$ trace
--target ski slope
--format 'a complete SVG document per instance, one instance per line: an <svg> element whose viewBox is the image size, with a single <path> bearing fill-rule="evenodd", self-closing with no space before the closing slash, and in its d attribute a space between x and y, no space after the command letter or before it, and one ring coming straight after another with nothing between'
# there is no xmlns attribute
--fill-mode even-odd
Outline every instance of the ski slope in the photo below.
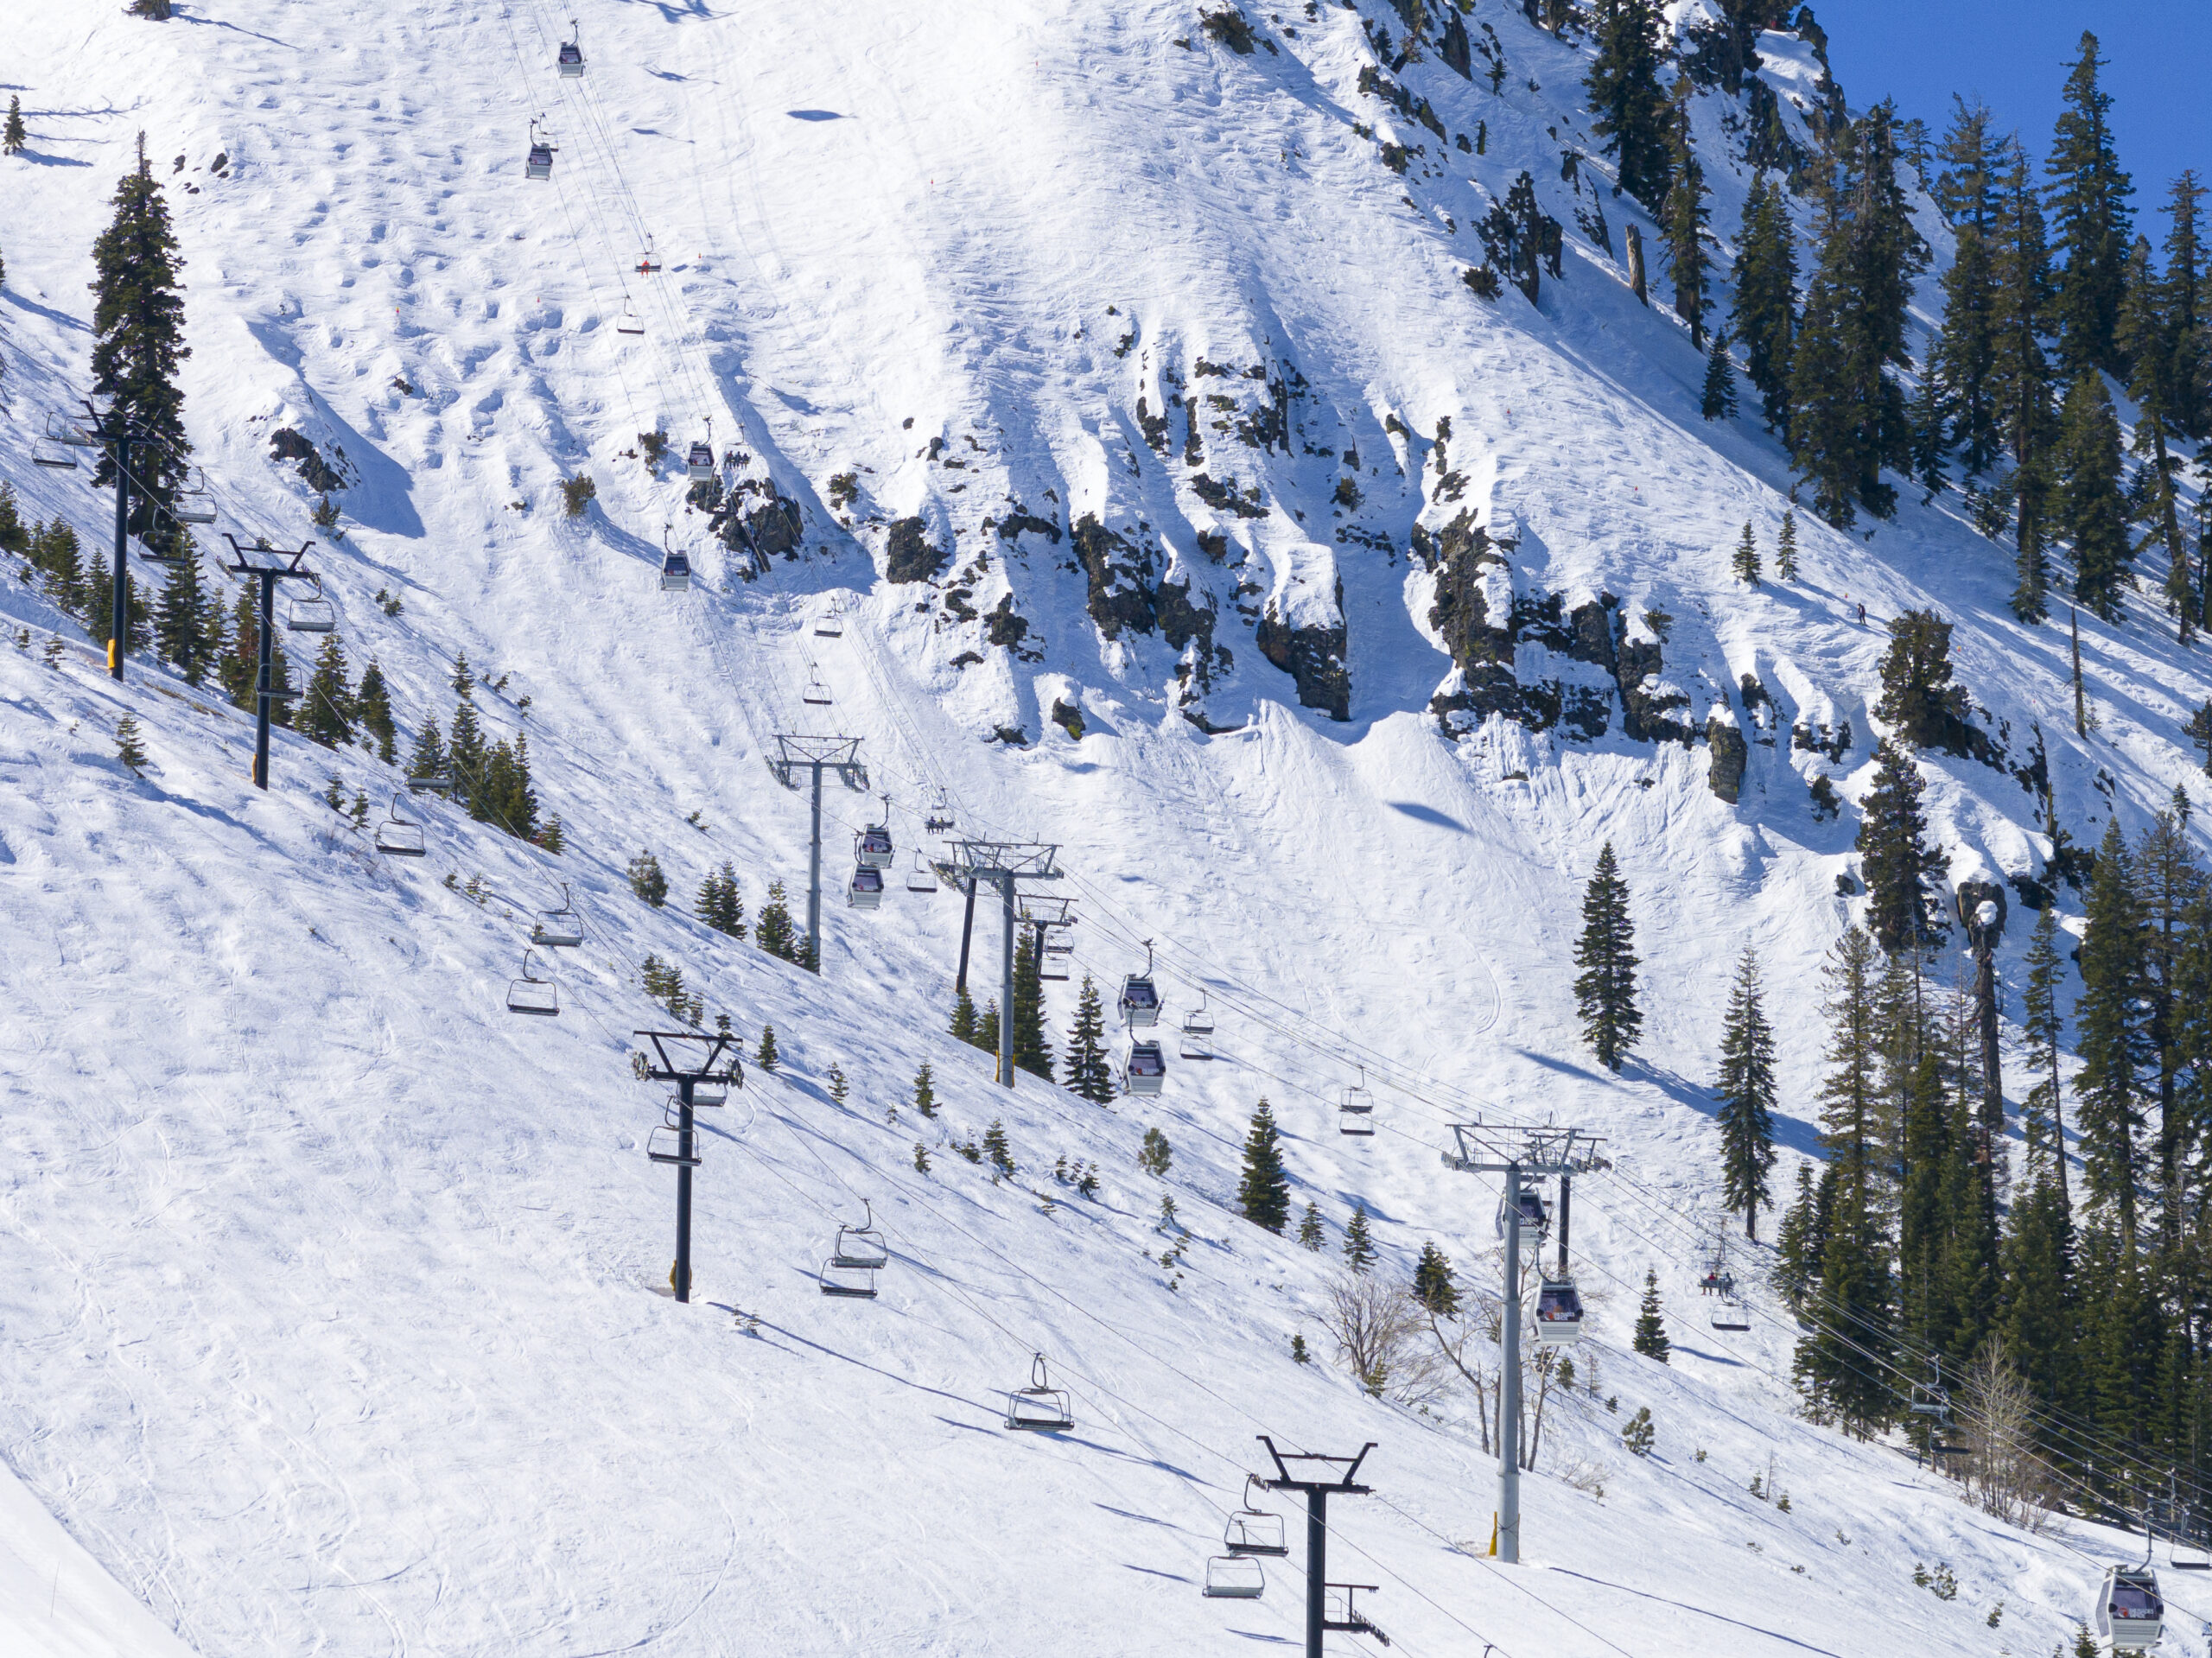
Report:
<svg viewBox="0 0 2212 1658"><path fill-rule="evenodd" d="M2010 556L1950 510L1839 534L1801 517L1805 580L1745 592L1728 574L1745 518L1771 550L1789 475L1751 417L1707 426L1695 413L1702 362L1675 321L1575 228L1594 200L1618 238L1633 204L1562 181L1559 150L1583 129L1577 54L1481 0L1512 73L1495 94L1434 60L1403 67L1447 130L1485 137L1479 156L1358 90L1366 13L1252 18L1264 45L1242 56L1154 3L575 7L588 69L552 73L567 12L526 1L347 16L276 1L182 7L168 26L48 9L16 32L30 151L0 166L1 469L29 517L105 521L80 475L29 464L44 412L86 385L88 249L146 131L188 258L188 422L224 512L216 530L304 539L312 496L268 435L282 427L344 455L344 537L315 550L356 670L372 655L409 732L448 719L454 657L506 688L479 693L495 737L526 729L557 861L433 801L403 803L432 843L419 863L381 858L319 798L334 769L381 816L401 785L365 753L277 736L273 789L246 784L251 723L136 661L118 689L79 631L20 582L0 585L0 1628L66 1652L1230 1652L1296 1639L1299 1561L1256 1604L1197 1590L1259 1434L1318 1452L1378 1444L1333 1513L1332 1579L1382 1585L1372 1615L1411 1654L2047 1653L2131 1545L2068 1521L2031 1538L1982 1518L1893 1449L1855 1445L1793 1419L1794 1328L1762 1288L1748 1337L1700 1324L1695 1280L1719 1223L1707 1083L1733 958L1756 944L1767 975L1788 1092L1778 1194L1812 1147L1818 966L1849 909L1836 895L1855 823L1815 821L1805 793L1816 769L1854 800L1869 779L1882 617L1929 604L1955 621L1955 657L2015 765L2038 724L2062 815L2080 842L2202 787L2179 721L2212 688L2145 600L2124 630L2082 624L2098 730L2072 734L2063 639L2003 607ZM752 909L804 882L807 813L772 785L777 732L861 737L905 872L940 793L966 834L1061 846L1077 966L1111 990L1152 941L1172 1020L1203 994L1221 1020L1220 1058L1170 1058L1160 1099L1105 1110L1026 1078L1010 1096L943 1032L960 926L952 895L846 911L833 891L819 980L688 919L698 880L725 858ZM1388 1271L1433 1238L1473 1286L1495 1246L1492 1185L1440 1166L1448 1123L1555 1118L1605 1136L1612 1171L1576 1185L1574 1248L1599 1390L1558 1405L1524 1490L1523 1566L1484 1559L1493 1465L1451 1394L1423 1413L1366 1398L1334 1365L1317 1320L1344 1222L1370 1209ZM1491 721L1455 742L1427 709L1459 684L1408 547L1463 511L1513 544L1488 581L1671 617L1662 687L1702 731L1716 709L1754 738L1734 804L1708 787L1709 750ZM676 962L750 1051L772 1023L785 1058L710 1115L699 1180L694 1305L664 1292L673 1204L642 1151L663 1092L632 1077L630 1032L664 1021L638 981L650 951ZM1649 991L1643 1045L1608 1077L1576 1040L1566 961L1587 873L1610 841L1633 893ZM660 429L680 450L711 422L729 473L794 504L797 554L749 580L686 511L681 473L622 453ZM1929 797L1956 880L2041 874L2051 847L2012 776L1930 757ZM1157 634L1096 621L1071 530L1085 515L1185 583L1230 658L1203 664ZM1567 231L1565 274L1486 303L1472 225L1524 168ZM1295 1204L1318 1203L1331 1253L1310 1255L1233 1217L1239 1140L1262 1095L1284 1121ZM532 914L567 885L588 930L556 962L558 1020L504 1011ZM1304 706L1255 624L1342 626L1347 717ZM817 1293L815 1273L839 1224L871 1202L894 1252L874 1303ZM1058 1436L1004 1429L1035 1351L1072 1396L1076 1426ZM1627 1351L1647 1265L1678 1340L1660 1368ZM1723 162L1717 98L1700 100L1724 240L1747 183ZM946 552L935 584L889 581L893 524ZM623 868L641 846L666 866L678 902L657 913L630 896ZM1011 1180L952 1151L1002 1117L1020 1166ZM2201 1642L2212 1595L2170 1584L2171 1648ZM1233 430L1296 372L1282 444ZM1177 410L1164 454L1147 435L1168 393L1201 403L1202 461ZM1335 1131L1338 1090L1366 1078L1380 1132ZM121 713L135 713L153 763L134 778L111 759ZM526 134L542 112L558 144L554 179L524 180ZM1854 729L1840 763L1791 747L1795 723ZM832 801L825 863L842 882L842 839L876 803ZM655 582L665 524L698 581L680 597ZM1764 744L1738 689L1763 682L1780 712ZM556 486L590 471L597 502L563 521ZM1175 1147L1165 1181L1138 1170L1147 1126ZM1648 1461L1620 1447L1639 1407L1659 1425ZM1096 1201L1052 1174L1056 1159L1098 1166ZM1796 43L1770 37L1783 90L1808 79ZM1745 1492L1771 1456L1789 1514ZM1959 1592L1943 1602L1911 1582L1948 1561Z"/></svg>

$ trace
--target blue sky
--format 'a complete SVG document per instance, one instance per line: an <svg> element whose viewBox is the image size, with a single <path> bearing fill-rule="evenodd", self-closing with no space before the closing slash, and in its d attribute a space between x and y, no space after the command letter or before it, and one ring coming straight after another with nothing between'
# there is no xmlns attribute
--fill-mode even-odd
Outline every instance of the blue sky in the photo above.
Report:
<svg viewBox="0 0 2212 1658"><path fill-rule="evenodd" d="M2048 156L2066 70L2084 27L2099 35L2122 164L2134 175L2138 214L2158 207L2169 181L2186 166L2212 181L2212 101L2205 84L2212 61L2212 0L1813 0L1816 16L1830 38L1830 64L1854 109L1893 96L1904 114L1924 118L1937 137L1948 124L1953 92L1981 98L1997 115L1999 128L2016 129L2038 163ZM2144 226L2155 242L2164 234L2161 222Z"/></svg>

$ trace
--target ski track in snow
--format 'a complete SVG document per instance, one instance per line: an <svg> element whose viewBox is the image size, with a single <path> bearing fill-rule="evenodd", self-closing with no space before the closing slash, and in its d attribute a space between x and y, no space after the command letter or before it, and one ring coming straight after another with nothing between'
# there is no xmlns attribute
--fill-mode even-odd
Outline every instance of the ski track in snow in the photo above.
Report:
<svg viewBox="0 0 2212 1658"><path fill-rule="evenodd" d="M2082 625L2099 730L2071 733L2064 638L2004 608L2011 559L1912 494L1870 541L1801 519L1805 580L1749 594L1730 580L1727 549L1750 518L1768 549L1786 504L1787 467L1749 417L1722 428L1696 414L1702 361L1664 311L1637 307L1560 180L1580 57L1482 0L1514 70L1501 95L1431 59L1400 78L1452 131L1486 126L1487 154L1459 152L1357 91L1359 16L1328 7L1249 59L1193 35L1190 8L1053 1L575 8L591 66L581 83L550 73L568 10L527 0L350 13L339 23L273 0L182 7L168 25L30 9L15 22L29 151L0 165L0 475L96 543L102 503L71 475L33 467L30 438L87 380L89 249L143 127L181 237L193 357L184 369L197 455L221 499L219 529L304 534L305 487L268 435L292 424L355 473L344 540L315 549L356 672L372 655L404 725L444 724L453 654L511 687L480 694L494 735L525 726L539 791L573 849L560 861L424 798L419 864L379 859L318 799L327 774L367 790L378 816L399 784L356 749L333 756L280 732L267 796L247 786L251 731L220 699L134 662L128 687L103 678L84 640L27 586L0 585L0 618L72 642L58 670L0 647L0 1626L11 1653L201 1654L1247 1651L1295 1638L1299 1564L1254 1604L1197 1591L1262 1431L1301 1449L1378 1444L1375 1496L1332 1509L1335 1575L1384 1585L1374 1615L1408 1654L2045 1653L2131 1544L2098 1527L2029 1537L1986 1521L1891 1450L1859 1446L1795 1420L1785 1381L1796 1334L1762 1286L1749 1337L1703 1328L1694 1276L1717 1222L1707 1079L1735 956L1759 949L1777 1020L1787 1147L1777 1191L1811 1147L1819 968L1853 823L1817 823L1787 727L1849 719L1859 740L1834 771L1854 800L1870 779L1879 628L1932 604L1957 622L1957 668L2018 765L2039 721L2077 838L2204 786L2178 729L2208 680L2158 619ZM1027 1079L1012 1095L943 1033L960 905L893 888L880 912L828 904L820 980L688 918L699 878L725 858L804 903L805 803L768 782L816 663L887 791L903 860L938 788L968 833L1061 844L1083 917L1075 965L1110 995L1155 939L1172 1022L1205 990L1221 1019L1220 1057L1099 1111ZM1327 1363L1319 1260L1232 1217L1237 1152L1255 1099L1275 1102L1295 1182L1342 1223L1371 1209L1387 1270L1435 1237L1463 1269L1489 1272L1496 1189L1438 1166L1447 1123L1471 1112L1574 1121L1605 1136L1620 1174L1577 1184L1593 1389L1558 1406L1523 1517L1531 1566L1481 1560L1493 1477L1462 1401L1427 1417L1365 1399ZM1491 723L1456 746L1427 700L1451 670L1402 549L1464 504L1502 537L1513 590L1674 616L1664 672L1689 718L1765 683L1780 729L1753 736L1741 805L1717 800L1706 754ZM705 1115L693 1306L665 1288L671 1184L640 1156L658 1092L632 1079L628 1034L656 1014L635 979L650 950L753 1039L772 1021L785 1054ZM1085 512L1155 547L1217 613L1219 736L1179 718L1174 653L1160 638L1103 638L1065 533ZM621 451L709 419L804 511L805 556L739 581L668 478ZM1140 429L1198 360L1296 368L1299 454L1262 454L1207 425L1206 470L1258 486L1265 516L1205 506L1186 482L1179 410L1166 454ZM1619 1078L1575 1041L1567 963L1582 881L1611 839L1631 886L1649 989L1646 1040ZM2004 772L1931 757L1929 802L1955 875L2036 873L2048 850L2026 791ZM1524 167L1567 231L1567 268L1535 308L1460 285L1473 223ZM1299 708L1238 606L1331 610L1337 582L1350 638L1351 721ZM886 520L919 515L951 551L944 584L987 613L1009 592L1040 664L982 643L877 574ZM512 1020L500 992L568 882L586 924L555 1021ZM822 1297L823 1253L866 1197L893 1262L872 1304ZM1042 1350L1077 1426L1057 1436L1003 1430L1004 1394ZM1158 1263L1160 1184L1135 1172L1140 1139L1161 1126L1176 1147L1179 1287ZM1678 1344L1663 1369L1629 1356L1635 1296L1656 1266ZM1748 184L1701 98L1716 228L1725 243ZM950 1148L1001 1116L1022 1166L992 1183ZM1380 1134L1331 1133L1357 1065L1381 1096ZM875 804L831 786L824 869L842 882L841 839ZM545 112L562 148L550 187L521 176L530 120ZM641 845L668 867L672 907L632 899L623 867ZM134 780L111 758L115 719L139 717L154 765ZM655 590L664 524L698 573L688 595ZM2212 1607L2201 1585L2169 1584L2183 1650ZM1352 122L1430 148L1402 179ZM1915 1561L1948 1561L1961 1588L1942 1604L1910 1585ZM1771 1454L1794 1500L1783 1515L1744 1487ZM561 522L555 484L588 469L596 505ZM1331 492L1356 444L1363 504L1339 520ZM1096 1203L1050 1172L1056 1157L1097 1162ZM1618 1447L1647 1404L1660 1426L1649 1462ZM919 1064L938 1081L937 1123L906 1103ZM1438 502L1440 419L1463 502ZM983 527L1017 504L1058 537Z"/></svg>

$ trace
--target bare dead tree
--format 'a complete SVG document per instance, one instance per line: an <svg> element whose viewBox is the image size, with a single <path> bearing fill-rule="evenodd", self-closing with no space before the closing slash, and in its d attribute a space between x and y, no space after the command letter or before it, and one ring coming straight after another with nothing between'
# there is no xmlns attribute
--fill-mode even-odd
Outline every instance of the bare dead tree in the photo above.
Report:
<svg viewBox="0 0 2212 1658"><path fill-rule="evenodd" d="M1441 1394L1449 1378L1434 1354L1419 1338L1427 1312L1406 1289L1373 1276L1344 1274L1332 1281L1322 1320L1348 1370L1371 1394L1409 1407L1431 1402Z"/></svg>
<svg viewBox="0 0 2212 1658"><path fill-rule="evenodd" d="M2041 1531L2048 1522L2050 1498L2048 1473L2035 1452L2032 1393L2010 1363L2001 1336L1987 1340L1967 1374L1959 1409L1968 1446L1964 1477L1975 1502L1986 1514L2033 1531Z"/></svg>

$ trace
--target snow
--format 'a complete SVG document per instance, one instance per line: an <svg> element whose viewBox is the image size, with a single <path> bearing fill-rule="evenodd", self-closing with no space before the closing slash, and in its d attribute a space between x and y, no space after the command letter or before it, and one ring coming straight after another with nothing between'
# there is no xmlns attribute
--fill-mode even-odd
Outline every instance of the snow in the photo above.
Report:
<svg viewBox="0 0 2212 1658"><path fill-rule="evenodd" d="M29 436L86 382L88 251L137 131L171 187L188 264L196 457L225 514L217 529L305 537L309 492L267 447L285 424L344 451L344 539L314 552L357 670L375 656L404 723L448 716L453 657L509 683L480 695L495 737L522 729L573 849L556 861L429 799L431 856L381 861L319 798L399 783L279 733L271 791L247 785L251 725L168 674L103 678L82 637L25 586L0 584L0 1629L60 1652L1236 1652L1295 1637L1297 1561L1243 1604L1196 1588L1264 1433L1325 1452L1376 1441L1376 1496L1332 1510L1336 1574L1384 1585L1374 1614L1407 1653L2047 1652L2131 1544L2085 1523L2031 1537L1986 1520L1891 1448L1859 1446L1794 1419L1792 1327L1751 1266L1747 1337L1700 1328L1694 1281L1720 1223L1708 1087L1730 962L1758 949L1790 1079L1778 1194L1812 1146L1822 954L1853 822L1817 822L1805 785L1870 782L1881 620L1932 604L1955 621L1961 681L2023 764L2037 724L2079 841L2204 787L2179 725L2212 686L2139 602L2126 627L2082 626L2100 723L2072 735L2064 637L2004 609L2011 562L1945 502L1868 538L1799 518L1805 580L1745 591L1728 551L1747 518L1771 549L1789 487L1757 419L1699 417L1687 331L1637 303L1573 209L1599 201L1618 238L1627 199L1562 181L1580 57L1488 0L1513 73L1497 97L1433 61L1402 74L1466 152L1356 90L1370 60L1354 12L1255 26L1272 48L1240 59L1145 0L713 12L587 2L582 83L549 70L567 10L526 3L361 10L341 25L273 0L162 25L41 8L15 21L32 144L0 168L9 420L0 463L33 517L63 511L96 542L82 476L29 464ZM1100 1111L1026 1079L1010 1096L944 1034L960 906L922 897L858 916L835 901L842 839L874 804L832 788L819 981L705 931L684 902L727 857L756 912L771 879L802 885L805 805L767 781L774 733L808 729L810 660L891 798L902 863L939 788L967 834L1053 840L1107 988L1154 946L1171 1020L1205 991L1224 1055ZM1420 1413L1363 1397L1317 1322L1332 1261L1255 1230L1225 1208L1253 1104L1273 1099L1332 1240L1363 1199L1401 1278L1431 1237L1476 1282L1495 1188L1439 1166L1448 1123L1479 1111L1602 1134L1612 1171L1577 1183L1574 1248L1601 1389L1563 1407L1523 1488L1527 1566L1481 1558L1493 1506L1465 1394ZM1732 720L1739 675L1775 697L1740 804L1712 797L1707 754L1492 721L1455 744L1426 711L1454 670L1433 634L1415 521L1447 524L1442 420L1465 508L1511 547L1492 617L1516 593L1673 617L1658 683ZM662 1092L632 1079L647 952L785 1059L709 1115L695 1243L700 1287L679 1308L664 1289L674 1205L641 1152ZM1183 717L1176 651L1088 615L1066 536L1085 512L1188 579L1233 657ZM742 582L635 436L712 431L801 505L806 555ZM1566 964L1582 883L1609 841L1634 893L1647 1033L1623 1077L1575 1040ZM1930 801L1958 871L2042 873L2037 802L2008 773L1929 756ZM1481 257L1471 224L1525 168L1578 256L1533 308L1511 288L1494 304L1459 276ZM1041 660L878 575L891 521L950 546L980 613L1010 593ZM1349 721L1298 708L1252 621L1342 617ZM586 924L556 1021L501 1007L533 910L569 886ZM1139 418L1170 386L1201 402L1203 471L1256 490L1264 517L1210 507ZM840 1223L871 1199L894 1252L874 1303L821 1296L813 1275ZM1077 1410L1062 1436L1004 1431L1040 1349ZM1676 1361L1627 1352L1647 1265L1660 1274ZM1294 367L1289 452L1232 429ZM950 1143L1002 1117L1021 1168L995 1184ZM551 187L524 183L520 150L542 110L563 145ZM623 867L642 845L667 865L677 905L650 912ZM1361 1066L1380 1103L1371 1140L1333 1129ZM702 572L680 599L658 593L665 524ZM153 764L143 780L112 760L115 721L134 713ZM1849 720L1846 760L1797 750L1786 732ZM1733 225L1749 177L1716 160L1714 226ZM562 523L554 486L588 469L596 505ZM1427 149L1402 178L1351 127ZM1176 1147L1164 1186L1135 1154L1147 1125ZM937 1124L905 1102L921 1062L946 1101ZM1055 1180L1060 1157L1099 1166L1094 1204ZM1948 1561L1959 1598L1915 1588L1915 1561ZM1620 1447L1620 1423L1649 1407L1656 1454ZM1164 1191L1192 1237L1179 1266L1157 1212ZM1772 1455L1788 1515L1745 1489Z"/></svg>

